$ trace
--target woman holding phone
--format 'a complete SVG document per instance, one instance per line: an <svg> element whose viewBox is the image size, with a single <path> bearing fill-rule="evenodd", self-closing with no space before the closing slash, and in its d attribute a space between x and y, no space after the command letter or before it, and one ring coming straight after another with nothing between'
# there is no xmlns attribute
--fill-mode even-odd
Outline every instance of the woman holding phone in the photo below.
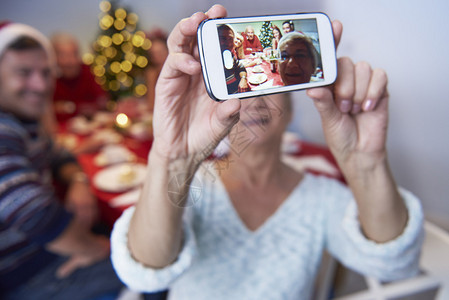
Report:
<svg viewBox="0 0 449 300"><path fill-rule="evenodd" d="M280 155L281 136L291 117L291 103L286 93L245 100L233 99L223 102L214 102L206 94L194 42L198 25L206 18L225 17L226 10L217 4L206 13L197 13L177 24L168 41L170 52L158 82L154 118L154 141L149 156L149 168L140 199L135 207L128 209L116 223L112 236L112 259L116 270L122 280L133 289L148 292L169 289L169 299L310 299L322 252L325 248L344 264L360 272L386 280L394 280L417 274L419 253L422 240L422 211L418 200L410 193L397 187L389 168L385 146L388 109L387 77L382 70L372 70L367 63L354 64L348 57L339 59L339 75L336 83L331 87L313 89L308 92L321 116L327 142L347 181L348 187L328 178L297 172L281 162ZM229 166L219 169L219 161L205 162L217 145L227 135L230 141ZM335 41L340 41L342 29L340 22L334 22Z"/></svg>

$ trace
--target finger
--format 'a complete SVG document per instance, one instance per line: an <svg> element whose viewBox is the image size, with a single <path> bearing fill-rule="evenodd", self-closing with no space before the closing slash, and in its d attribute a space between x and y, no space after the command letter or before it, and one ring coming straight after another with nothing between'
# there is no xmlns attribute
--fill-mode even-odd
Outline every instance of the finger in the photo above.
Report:
<svg viewBox="0 0 449 300"><path fill-rule="evenodd" d="M332 21L332 26L334 38L335 45L336 49L337 49L341 39L343 28L343 26L341 22L337 20L333 20L335 21Z"/></svg>
<svg viewBox="0 0 449 300"><path fill-rule="evenodd" d="M237 122L239 118L239 114L241 106L241 101L238 99L231 99L221 103L217 106L216 115L216 121L218 122L217 127L221 127L226 128L231 127Z"/></svg>
<svg viewBox="0 0 449 300"><path fill-rule="evenodd" d="M227 13L226 9L221 5L217 4L213 6L206 12L206 14L207 18L211 19L216 18L221 18L226 17ZM198 47L194 47L193 51L193 55L195 58L199 60L199 54Z"/></svg>
<svg viewBox="0 0 449 300"><path fill-rule="evenodd" d="M213 18L219 18L226 17L227 13L226 9L222 5L216 4L217 5L213 5L206 13L207 17L212 19Z"/></svg>
<svg viewBox="0 0 449 300"><path fill-rule="evenodd" d="M178 77L185 74L192 75L198 75L201 71L201 64L190 55L185 53L175 53L169 55L166 60L166 62L161 73L161 78L166 78L170 79Z"/></svg>
<svg viewBox="0 0 449 300"><path fill-rule="evenodd" d="M182 20L177 24L171 33L168 39L167 44L170 53L187 52L191 52L192 44L196 37L196 33L198 26L203 20L207 18L206 14L201 12L197 12L190 17Z"/></svg>
<svg viewBox="0 0 449 300"><path fill-rule="evenodd" d="M355 114L359 113L362 109L362 103L366 98L367 93L370 82L372 71L371 66L366 62L358 62L355 66L355 92L353 100L353 105L351 113Z"/></svg>
<svg viewBox="0 0 449 300"><path fill-rule="evenodd" d="M208 18L214 18L225 17L227 13L225 8L220 5L213 5L207 13L199 12L195 13L189 18L184 19L179 22L175 27L168 39L167 44L170 52L190 52L192 48L192 44L196 37L197 28L202 21Z"/></svg>
<svg viewBox="0 0 449 300"><path fill-rule="evenodd" d="M336 105L331 90L326 88L316 88L307 90L307 95L314 100L314 104L318 111L324 123L330 120L333 120L341 115L340 111Z"/></svg>
<svg viewBox="0 0 449 300"><path fill-rule="evenodd" d="M388 84L388 78L385 71L380 69L373 70L366 98L363 103L362 107L364 111L370 111L374 110L377 106L380 100L388 96L387 86Z"/></svg>
<svg viewBox="0 0 449 300"><path fill-rule="evenodd" d="M214 136L215 142L218 144L224 137L228 135L233 126L239 121L240 113L241 103L239 99L231 99L224 102L216 103L216 109L215 114L212 115L211 120L210 126Z"/></svg>
<svg viewBox="0 0 449 300"><path fill-rule="evenodd" d="M337 79L334 85L334 89L335 99L336 103L342 113L347 113L351 111L352 107L352 101L354 96L355 90L354 65L352 61L346 57L338 59L338 72Z"/></svg>

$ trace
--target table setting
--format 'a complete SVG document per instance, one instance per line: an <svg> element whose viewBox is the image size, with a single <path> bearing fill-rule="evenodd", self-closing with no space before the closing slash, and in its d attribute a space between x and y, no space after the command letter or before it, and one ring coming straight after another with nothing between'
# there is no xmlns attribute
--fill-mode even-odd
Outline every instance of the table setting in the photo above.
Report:
<svg viewBox="0 0 449 300"><path fill-rule="evenodd" d="M77 159L90 181L93 193L97 197L102 219L111 226L126 208L136 203L140 195L142 185L145 179L148 154L152 144L152 114L146 108L146 104L135 99L128 99L117 105L113 111L99 112L89 119L78 116L68 121L66 125L62 126L57 138L59 144L68 148L75 149L84 143L93 141L100 142L101 146L90 150L76 153ZM282 149L284 162L290 165L298 171L307 171L344 180L330 152L326 147L302 141L297 134L286 132L283 137ZM250 69L249 74L270 74L266 80L257 86L280 81L279 74L270 72L269 63L256 56L259 60ZM227 153L223 149L222 154ZM221 142L222 147L225 143Z"/></svg>
<svg viewBox="0 0 449 300"><path fill-rule="evenodd" d="M242 64L246 67L248 82L252 90L263 89L284 85L280 76L277 65L277 59L270 53L265 51L251 54L245 56L245 58L241 60Z"/></svg>
<svg viewBox="0 0 449 300"><path fill-rule="evenodd" d="M99 111L89 118L82 116L75 116L60 126L56 139L57 143L71 151L75 154L79 163L88 177L94 194L98 200L102 219L111 226L125 209L136 202L138 198L137 190L139 190L144 180L147 163L147 158L152 142L152 114L147 105L145 99L128 98L121 100L109 111ZM119 200L124 197L126 201Z"/></svg>

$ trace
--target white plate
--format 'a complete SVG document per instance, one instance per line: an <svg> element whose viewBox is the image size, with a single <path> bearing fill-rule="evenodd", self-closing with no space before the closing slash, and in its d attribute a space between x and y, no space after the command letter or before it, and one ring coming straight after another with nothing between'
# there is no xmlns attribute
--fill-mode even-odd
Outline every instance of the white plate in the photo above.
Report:
<svg viewBox="0 0 449 300"><path fill-rule="evenodd" d="M102 167L109 165L120 163L131 162L135 162L136 158L135 154L122 145L118 144L111 144L104 147L94 158L94 162L97 166Z"/></svg>
<svg viewBox="0 0 449 300"><path fill-rule="evenodd" d="M255 73L263 73L264 71L264 70L260 65L256 65L256 66L252 68L252 71Z"/></svg>
<svg viewBox="0 0 449 300"><path fill-rule="evenodd" d="M128 153L125 155L121 156L117 158L111 159L104 153L100 153L94 157L94 162L97 166L102 167L118 163L131 162L132 162L136 160L136 156L132 153Z"/></svg>
<svg viewBox="0 0 449 300"><path fill-rule="evenodd" d="M248 81L252 84L260 84L264 82L268 79L267 75L262 73L263 74L257 74L251 75L248 79Z"/></svg>
<svg viewBox="0 0 449 300"><path fill-rule="evenodd" d="M145 177L146 171L146 165L142 164L132 163L123 163L108 167L100 171L94 176L93 180L93 184L99 189L109 192L122 192L130 189L139 185L143 183Z"/></svg>

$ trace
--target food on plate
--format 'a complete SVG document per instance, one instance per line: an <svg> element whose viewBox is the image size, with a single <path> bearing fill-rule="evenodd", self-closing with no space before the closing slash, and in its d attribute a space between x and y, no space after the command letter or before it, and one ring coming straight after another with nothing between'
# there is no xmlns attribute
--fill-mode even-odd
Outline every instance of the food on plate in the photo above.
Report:
<svg viewBox="0 0 449 300"><path fill-rule="evenodd" d="M130 165L123 165L120 170L119 178L119 182L127 184L132 183L136 178L136 173Z"/></svg>
<svg viewBox="0 0 449 300"><path fill-rule="evenodd" d="M122 145L118 144L111 144L104 147L96 157L95 155L94 161L97 166L104 166L118 163L135 161L136 157L135 154Z"/></svg>
<svg viewBox="0 0 449 300"><path fill-rule="evenodd" d="M252 68L252 71L255 73L262 73L264 72L263 68L259 65L256 65L256 66Z"/></svg>
<svg viewBox="0 0 449 300"><path fill-rule="evenodd" d="M56 138L56 143L69 150L73 150L78 144L78 139L75 135L71 134L58 134Z"/></svg>
<svg viewBox="0 0 449 300"><path fill-rule="evenodd" d="M267 75L263 73L261 74L255 74L249 77L248 80L251 84L260 84L266 81L268 77L267 76Z"/></svg>
<svg viewBox="0 0 449 300"><path fill-rule="evenodd" d="M110 143L108 144L120 143L123 139L122 135L110 128L106 128L97 131L94 133L93 138L99 141L101 141L107 144Z"/></svg>

